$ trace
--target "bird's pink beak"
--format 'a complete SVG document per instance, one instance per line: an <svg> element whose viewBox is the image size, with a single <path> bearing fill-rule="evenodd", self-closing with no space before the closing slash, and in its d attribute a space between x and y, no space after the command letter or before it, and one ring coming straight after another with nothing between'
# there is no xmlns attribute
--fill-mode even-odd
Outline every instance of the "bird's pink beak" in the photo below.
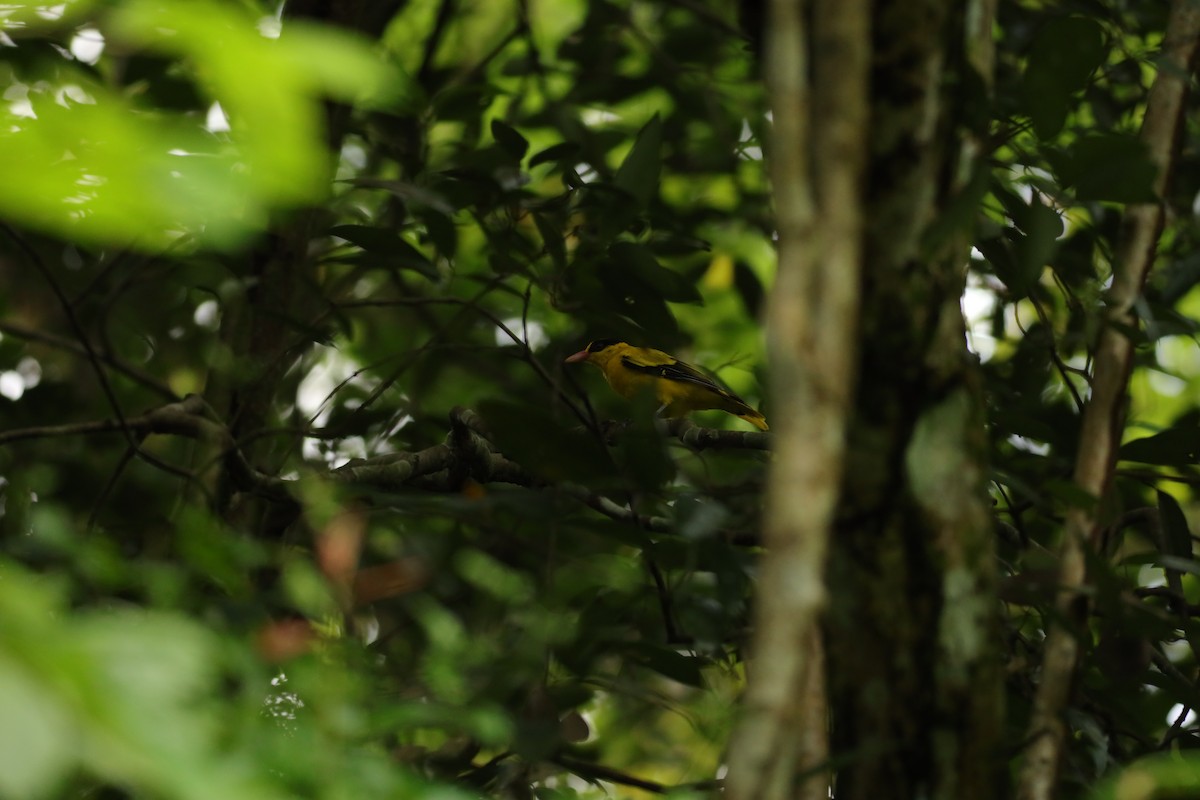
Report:
<svg viewBox="0 0 1200 800"><path fill-rule="evenodd" d="M566 358L564 363L574 363L586 360L590 354L588 350L584 349Z"/></svg>

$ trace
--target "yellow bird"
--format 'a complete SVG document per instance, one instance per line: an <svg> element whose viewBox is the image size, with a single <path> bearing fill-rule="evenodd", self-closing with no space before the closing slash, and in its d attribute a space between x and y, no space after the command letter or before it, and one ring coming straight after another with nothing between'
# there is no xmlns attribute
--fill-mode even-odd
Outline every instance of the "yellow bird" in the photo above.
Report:
<svg viewBox="0 0 1200 800"><path fill-rule="evenodd" d="M583 350L568 357L566 363L587 362L599 368L610 385L621 396L629 398L642 391L651 390L662 405L661 412L668 417L677 417L696 410L719 409L745 420L761 430L768 430L767 422L762 414L696 368L662 351L634 346L614 339L600 339L592 342Z"/></svg>

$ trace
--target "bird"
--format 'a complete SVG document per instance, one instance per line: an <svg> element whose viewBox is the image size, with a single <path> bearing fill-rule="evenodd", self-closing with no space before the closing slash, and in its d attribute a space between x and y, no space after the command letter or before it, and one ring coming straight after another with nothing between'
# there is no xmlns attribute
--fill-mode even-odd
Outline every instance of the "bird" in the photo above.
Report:
<svg viewBox="0 0 1200 800"><path fill-rule="evenodd" d="M636 346L614 339L598 339L589 343L586 348L566 358L565 363L586 362L600 369L610 386L622 397L629 398L642 391L652 389L656 398L662 405L659 411L666 417L677 417L696 410L719 409L742 419L763 431L770 430L762 414L700 370L663 351Z"/></svg>

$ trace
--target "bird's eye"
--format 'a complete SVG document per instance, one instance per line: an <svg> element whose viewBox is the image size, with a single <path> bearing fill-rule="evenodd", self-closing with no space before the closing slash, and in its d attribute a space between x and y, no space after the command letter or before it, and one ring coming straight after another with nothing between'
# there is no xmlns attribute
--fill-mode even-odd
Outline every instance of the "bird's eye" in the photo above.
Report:
<svg viewBox="0 0 1200 800"><path fill-rule="evenodd" d="M592 341L587 348L588 352L595 353L603 350L610 346L616 344L616 340L608 339Z"/></svg>

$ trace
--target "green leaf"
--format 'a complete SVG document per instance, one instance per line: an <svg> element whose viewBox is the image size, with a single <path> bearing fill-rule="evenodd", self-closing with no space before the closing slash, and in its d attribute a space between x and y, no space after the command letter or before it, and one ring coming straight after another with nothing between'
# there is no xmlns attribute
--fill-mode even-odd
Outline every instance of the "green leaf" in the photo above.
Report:
<svg viewBox="0 0 1200 800"><path fill-rule="evenodd" d="M585 483L614 478L615 470L608 453L591 433L581 428L567 427L547 416L547 409L498 400L487 400L479 405L480 414L486 421L494 439L503 454L533 475L550 481L571 480Z"/></svg>
<svg viewBox="0 0 1200 800"><path fill-rule="evenodd" d="M1056 210L1043 204L1039 196L1035 193L1032 203L1024 208L1024 212L1015 220L1024 235L1017 242L1014 255L1017 279L1027 292L1038 280L1044 267L1052 258L1057 248L1057 240L1063 231L1062 218Z"/></svg>
<svg viewBox="0 0 1200 800"><path fill-rule="evenodd" d="M1157 175L1157 169L1150 159L1144 143L1133 134L1099 134L1079 138L1066 150L1048 150L1045 154L1065 184L1074 188L1078 201L1106 201L1128 203L1155 201L1153 183Z"/></svg>
<svg viewBox="0 0 1200 800"><path fill-rule="evenodd" d="M705 662L700 658L684 654L670 648L643 641L627 643L624 648L634 660L646 667L662 675L685 685L701 688L705 686L701 669Z"/></svg>
<svg viewBox="0 0 1200 800"><path fill-rule="evenodd" d="M57 28L62 26L88 10L91 6L95 5L95 0L57 0L53 2L33 0L21 0L20 2L6 3L4 7L4 16L0 18L0 30L17 30L24 33L43 27Z"/></svg>
<svg viewBox="0 0 1200 800"><path fill-rule="evenodd" d="M615 177L615 184L633 197L639 209L644 209L657 192L661 164L662 122L657 113L639 132L632 148L619 168Z"/></svg>
<svg viewBox="0 0 1200 800"><path fill-rule="evenodd" d="M654 426L654 408L658 404L648 392L645 407L636 410L632 418L634 423L618 435L612 455L635 488L650 492L656 491L675 477L675 465L667 452L665 442Z"/></svg>
<svg viewBox="0 0 1200 800"><path fill-rule="evenodd" d="M328 233L360 247L365 250L375 253L388 254L398 248L401 243L406 244L393 230L363 225L338 225L329 229Z"/></svg>
<svg viewBox="0 0 1200 800"><path fill-rule="evenodd" d="M1172 570L1200 577L1200 564L1193 559L1172 555L1163 555L1153 561L1167 570Z"/></svg>
<svg viewBox="0 0 1200 800"><path fill-rule="evenodd" d="M198 690L210 684L215 675L216 641L208 631L189 619L164 612L128 611L98 614L82 620L74 633L74 642L89 658L93 676L113 691L142 698L143 702L164 705L190 700Z"/></svg>
<svg viewBox="0 0 1200 800"><path fill-rule="evenodd" d="M1018 270L1012 248L1008 241L1000 237L993 237L976 242L977 247L991 266L994 273L1009 288L1014 300L1022 299L1029 294L1030 286Z"/></svg>
<svg viewBox="0 0 1200 800"><path fill-rule="evenodd" d="M1119 771L1099 785L1091 794L1091 800L1151 800L1155 798L1180 797L1190 796L1200 784L1200 758L1192 753L1172 752L1147 756Z"/></svg>
<svg viewBox="0 0 1200 800"><path fill-rule="evenodd" d="M531 168L544 163L553 162L574 161L579 155L581 148L576 142L563 142L551 146L533 155L527 165Z"/></svg>
<svg viewBox="0 0 1200 800"><path fill-rule="evenodd" d="M721 503L713 499L698 494L683 496L676 500L673 510L680 535L685 539L694 540L708 539L714 536L730 517L729 509ZM725 566L729 566L728 561Z"/></svg>
<svg viewBox="0 0 1200 800"><path fill-rule="evenodd" d="M1164 282L1162 290L1162 301L1168 305L1173 305L1185 296L1200 280L1200 253L1193 253L1171 263L1160 272L1164 277Z"/></svg>
<svg viewBox="0 0 1200 800"><path fill-rule="evenodd" d="M424 225L429 238L437 249L440 255L448 259L453 259L457 252L458 242L458 230L451 216L432 208L425 208L413 213Z"/></svg>
<svg viewBox="0 0 1200 800"><path fill-rule="evenodd" d="M699 303L702 299L693 282L683 275L662 266L650 251L642 245L629 242L616 242L609 247L610 262L609 269L613 270L624 280L634 280L645 284L656 292L665 300L670 302Z"/></svg>
<svg viewBox="0 0 1200 800"><path fill-rule="evenodd" d="M203 76L189 92L172 74L174 104L186 106L181 113L162 113L97 79L95 71L66 63L52 68L40 63L24 79L36 116L18 115L8 103L0 107L0 215L77 241L153 250L204 245L226 248L239 247L254 230L265 228L273 209L319 202L327 191L328 152L321 128L321 96L330 95L347 101L379 100L405 86L407 81L376 54L368 41L349 32L290 20L277 40L261 35L258 18L238 4L199 1L169 5L151 0L132 0L116 5L105 18L105 35L124 51L168 55L182 73ZM226 137L204 130L196 101L219 101L235 124Z"/></svg>
<svg viewBox="0 0 1200 800"><path fill-rule="evenodd" d="M533 603L536 593L528 575L512 568L496 560L487 554L475 549L464 549L459 551L455 559L456 572L467 582L501 602L514 605Z"/></svg>
<svg viewBox="0 0 1200 800"><path fill-rule="evenodd" d="M375 50L371 42L347 28L307 23L303 20L289 19L283 27L279 40L290 70L310 83L313 88L363 108L412 109L423 101L423 94L418 84L394 62L386 60Z"/></svg>
<svg viewBox="0 0 1200 800"><path fill-rule="evenodd" d="M1128 442L1119 449L1119 459L1159 465L1174 466L1195 465L1200 459L1200 428L1191 425L1181 428L1170 428L1157 434Z"/></svg>
<svg viewBox="0 0 1200 800"><path fill-rule="evenodd" d="M740 260L735 262L734 269L734 285L749 316L755 319L761 318L765 296L765 291L762 283L755 272L744 262Z"/></svg>
<svg viewBox="0 0 1200 800"><path fill-rule="evenodd" d="M555 267L560 270L566 268L567 260L565 238L561 228L551 221L555 218L545 214L535 212L533 215L535 224L543 240L543 244Z"/></svg>
<svg viewBox="0 0 1200 800"><path fill-rule="evenodd" d="M679 328L677 322L658 291L646 283L630 278L628 273L611 269L600 276L605 290L605 312L626 316L644 330L649 341L662 342L664 347L669 347L677 340Z"/></svg>
<svg viewBox="0 0 1200 800"><path fill-rule="evenodd" d="M1066 506L1084 509L1094 509L1098 502L1096 497L1080 487L1073 481L1058 479L1047 479L1040 485L1046 494L1054 498Z"/></svg>
<svg viewBox="0 0 1200 800"><path fill-rule="evenodd" d="M1082 17L1061 17L1049 21L1038 31L1020 88L1021 108L1030 118L1039 137L1045 140L1053 138L1062 128L1072 104L1072 95L1083 89L1092 72L1101 64L1105 54L1103 31L1095 21Z"/></svg>
<svg viewBox="0 0 1200 800"><path fill-rule="evenodd" d="M437 211L449 217L453 217L456 207L439 191L405 181L373 178L355 178L344 182L360 187L383 189L411 206L416 207L424 206Z"/></svg>
<svg viewBox="0 0 1200 800"><path fill-rule="evenodd" d="M284 565L282 572L282 588L289 602L296 608L315 619L338 612L338 606L327 581L321 576L312 562L299 558L293 558Z"/></svg>
<svg viewBox="0 0 1200 800"><path fill-rule="evenodd" d="M0 648L0 736L0 797L16 800L47 795L54 786L65 778L74 761L74 754L77 747L77 735L69 713L62 705L62 700L20 666L10 661Z"/></svg>
<svg viewBox="0 0 1200 800"><path fill-rule="evenodd" d="M493 119L491 123L491 131L494 138L501 148L519 162L523 159L529 148L529 143L522 135L509 125L497 119Z"/></svg>
<svg viewBox="0 0 1200 800"><path fill-rule="evenodd" d="M1172 556L1190 559L1192 555L1192 540L1190 530L1185 516L1177 500L1166 492L1158 491L1157 496L1160 521L1164 537L1164 552Z"/></svg>
<svg viewBox="0 0 1200 800"><path fill-rule="evenodd" d="M339 225L329 229L328 233L358 246L369 253L380 258L362 259L363 263L387 267L411 269L432 280L438 279L439 275L437 268L428 257L393 231L376 227L357 225Z"/></svg>

